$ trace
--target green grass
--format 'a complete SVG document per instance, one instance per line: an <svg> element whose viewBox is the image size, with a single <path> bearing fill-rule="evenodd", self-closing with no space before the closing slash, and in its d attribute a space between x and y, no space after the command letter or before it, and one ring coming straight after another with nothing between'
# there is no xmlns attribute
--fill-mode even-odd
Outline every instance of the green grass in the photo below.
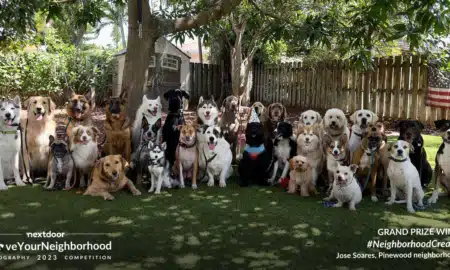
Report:
<svg viewBox="0 0 450 270"><path fill-rule="evenodd" d="M7 245L21 240L30 243L38 243L44 239L27 239L24 232L46 231L76 233L105 233L105 235L67 236L64 240L80 243L87 241L98 243L112 241L112 251L102 252L68 252L61 254L54 252L18 252L32 256L28 261L10 261L0 260L0 269L248 269L448 269L450 259L395 259L337 260L335 254L357 252L368 253L389 252L393 253L404 252L443 251L434 248L409 250L405 249L367 249L367 240L427 240L434 239L450 241L450 236L377 236L377 229L384 228L450 227L450 199L441 197L436 206L413 215L407 213L405 205L385 206L383 202L373 203L366 197L354 213L345 208L339 209L324 207L319 197L304 198L294 195L289 195L277 188L241 188L231 183L227 188L209 188L202 184L197 192L189 189L167 191L160 195L150 195L145 192L142 196L134 197L126 192L115 194L116 200L107 202L99 198L81 196L73 191L45 192L40 186L28 187L13 187L1 194L0 211L1 233L19 233L23 235L0 235L0 242ZM112 261L64 261L64 254L96 254L111 255ZM36 261L36 254L55 254L60 258L56 261ZM426 142L429 157L433 156L430 139L427 135ZM12 251L1 250L0 255L13 255Z"/></svg>

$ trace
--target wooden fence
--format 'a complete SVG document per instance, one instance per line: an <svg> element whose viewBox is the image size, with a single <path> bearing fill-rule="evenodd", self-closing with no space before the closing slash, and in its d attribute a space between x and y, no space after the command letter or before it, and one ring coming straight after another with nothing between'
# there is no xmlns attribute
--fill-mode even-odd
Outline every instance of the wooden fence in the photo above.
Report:
<svg viewBox="0 0 450 270"><path fill-rule="evenodd" d="M192 104L196 104L200 96L207 97L214 96L217 103L225 98L226 96L231 95L231 76L228 68L222 63L221 65L205 64L195 63L191 63L190 66L190 100L195 102Z"/></svg>
<svg viewBox="0 0 450 270"><path fill-rule="evenodd" d="M351 113L358 109L363 108L374 111L382 120L415 119L428 123L438 119L450 119L450 109L431 108L425 105L425 101L427 85L427 68L424 63L424 59L419 56L397 56L395 57L375 59L375 67L373 71L367 72L359 72L351 68L348 61L336 61L319 63L313 67L306 67L299 63L288 63L276 65L255 65L253 72L254 82L252 92L252 101L260 101L266 104L280 102L289 107L297 107L303 109L325 110L331 108L339 108L347 113Z"/></svg>

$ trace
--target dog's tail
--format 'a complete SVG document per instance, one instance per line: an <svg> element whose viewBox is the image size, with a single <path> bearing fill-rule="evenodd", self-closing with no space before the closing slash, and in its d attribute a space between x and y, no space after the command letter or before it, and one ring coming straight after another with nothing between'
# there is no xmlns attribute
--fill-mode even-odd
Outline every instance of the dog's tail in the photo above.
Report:
<svg viewBox="0 0 450 270"><path fill-rule="evenodd" d="M65 188L62 190L66 191L70 190L75 187L75 186L77 182L77 171L75 167L75 162L74 162L72 154L70 154L70 155L72 159L72 161L74 165L73 172L74 172L73 174L73 178L74 180L72 186L70 186L69 188Z"/></svg>

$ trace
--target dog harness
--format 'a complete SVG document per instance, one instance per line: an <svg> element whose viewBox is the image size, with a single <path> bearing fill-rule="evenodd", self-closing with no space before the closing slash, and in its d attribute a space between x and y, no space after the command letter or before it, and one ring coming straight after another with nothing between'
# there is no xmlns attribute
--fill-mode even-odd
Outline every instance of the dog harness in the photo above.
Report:
<svg viewBox="0 0 450 270"><path fill-rule="evenodd" d="M256 159L260 153L261 154L265 149L264 144L259 145L261 146L256 147L252 147L248 145L247 144L244 151L248 153L251 158L252 159Z"/></svg>
<svg viewBox="0 0 450 270"><path fill-rule="evenodd" d="M395 162L400 162L398 163L404 162L408 160L408 158L403 159L399 160L391 157L389 157L389 159Z"/></svg>

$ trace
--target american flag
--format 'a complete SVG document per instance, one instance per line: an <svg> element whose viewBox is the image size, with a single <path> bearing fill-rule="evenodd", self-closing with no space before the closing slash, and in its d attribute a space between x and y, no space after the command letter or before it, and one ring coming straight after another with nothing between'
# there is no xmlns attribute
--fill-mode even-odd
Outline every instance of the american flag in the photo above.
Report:
<svg viewBox="0 0 450 270"><path fill-rule="evenodd" d="M445 72L439 71L439 66L435 64L429 64L428 69L428 89L426 103L427 106L438 108L450 108L450 72Z"/></svg>

